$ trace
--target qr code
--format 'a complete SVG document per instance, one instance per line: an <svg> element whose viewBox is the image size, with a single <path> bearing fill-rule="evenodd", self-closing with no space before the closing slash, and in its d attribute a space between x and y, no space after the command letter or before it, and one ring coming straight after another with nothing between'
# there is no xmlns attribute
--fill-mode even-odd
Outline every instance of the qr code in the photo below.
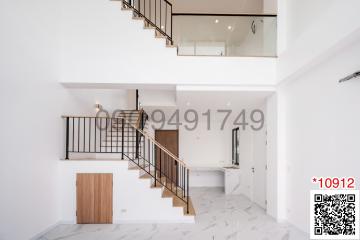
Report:
<svg viewBox="0 0 360 240"><path fill-rule="evenodd" d="M355 190L313 190L310 195L310 235L311 239L340 239L344 240L351 239L359 239L359 191Z"/></svg>

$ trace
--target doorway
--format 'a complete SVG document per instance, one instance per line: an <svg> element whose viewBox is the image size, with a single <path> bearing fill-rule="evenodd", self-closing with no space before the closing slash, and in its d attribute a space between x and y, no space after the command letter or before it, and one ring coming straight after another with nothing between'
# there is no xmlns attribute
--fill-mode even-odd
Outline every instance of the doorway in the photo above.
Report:
<svg viewBox="0 0 360 240"><path fill-rule="evenodd" d="M113 173L77 173L76 186L77 208L76 214L77 218L77 224L111 224L113 220Z"/></svg>
<svg viewBox="0 0 360 240"><path fill-rule="evenodd" d="M158 169L160 169L160 163L161 165L161 174L164 174L167 178L172 179L172 181L177 183L178 179L178 169L177 162L166 154L160 148L156 148L156 164ZM155 130L155 140L158 142L173 154L177 157L179 156L179 134L178 130Z"/></svg>

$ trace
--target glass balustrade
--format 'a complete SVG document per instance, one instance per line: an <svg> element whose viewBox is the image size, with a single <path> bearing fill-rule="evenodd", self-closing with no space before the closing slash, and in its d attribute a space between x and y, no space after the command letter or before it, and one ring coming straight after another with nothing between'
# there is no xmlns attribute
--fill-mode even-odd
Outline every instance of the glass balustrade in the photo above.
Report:
<svg viewBox="0 0 360 240"><path fill-rule="evenodd" d="M277 52L276 48L277 42L277 19L276 15L217 15L195 14L179 14L173 13L173 38L174 44L178 46L178 55L189 56L233 56L266 57L275 57Z"/></svg>

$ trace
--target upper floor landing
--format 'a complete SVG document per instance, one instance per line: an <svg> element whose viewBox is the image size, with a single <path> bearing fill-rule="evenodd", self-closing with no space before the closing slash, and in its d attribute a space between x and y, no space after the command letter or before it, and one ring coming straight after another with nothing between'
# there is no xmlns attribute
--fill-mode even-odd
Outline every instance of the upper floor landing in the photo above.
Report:
<svg viewBox="0 0 360 240"><path fill-rule="evenodd" d="M176 85L182 84L233 85L274 85L276 81L276 14L260 12L254 13L230 13L223 10L218 13L205 13L206 9L196 9L199 13L189 12L174 12L176 3L163 0L127 0L123 2L103 0L65 0L61 2L62 7L60 35L60 82L67 83L165 84ZM177 7L177 11L186 10L185 6Z"/></svg>

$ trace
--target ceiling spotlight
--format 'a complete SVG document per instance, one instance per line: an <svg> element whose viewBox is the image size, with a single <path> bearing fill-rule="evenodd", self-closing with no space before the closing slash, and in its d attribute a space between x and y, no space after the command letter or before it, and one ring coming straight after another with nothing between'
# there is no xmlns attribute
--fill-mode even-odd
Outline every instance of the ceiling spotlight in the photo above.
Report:
<svg viewBox="0 0 360 240"><path fill-rule="evenodd" d="M219 20L217 19L216 18L215 23L219 23Z"/></svg>
<svg viewBox="0 0 360 240"><path fill-rule="evenodd" d="M230 30L232 29L232 26L229 26L227 27L229 31Z"/></svg>
<svg viewBox="0 0 360 240"><path fill-rule="evenodd" d="M161 29L164 29L164 26L162 24Z"/></svg>

